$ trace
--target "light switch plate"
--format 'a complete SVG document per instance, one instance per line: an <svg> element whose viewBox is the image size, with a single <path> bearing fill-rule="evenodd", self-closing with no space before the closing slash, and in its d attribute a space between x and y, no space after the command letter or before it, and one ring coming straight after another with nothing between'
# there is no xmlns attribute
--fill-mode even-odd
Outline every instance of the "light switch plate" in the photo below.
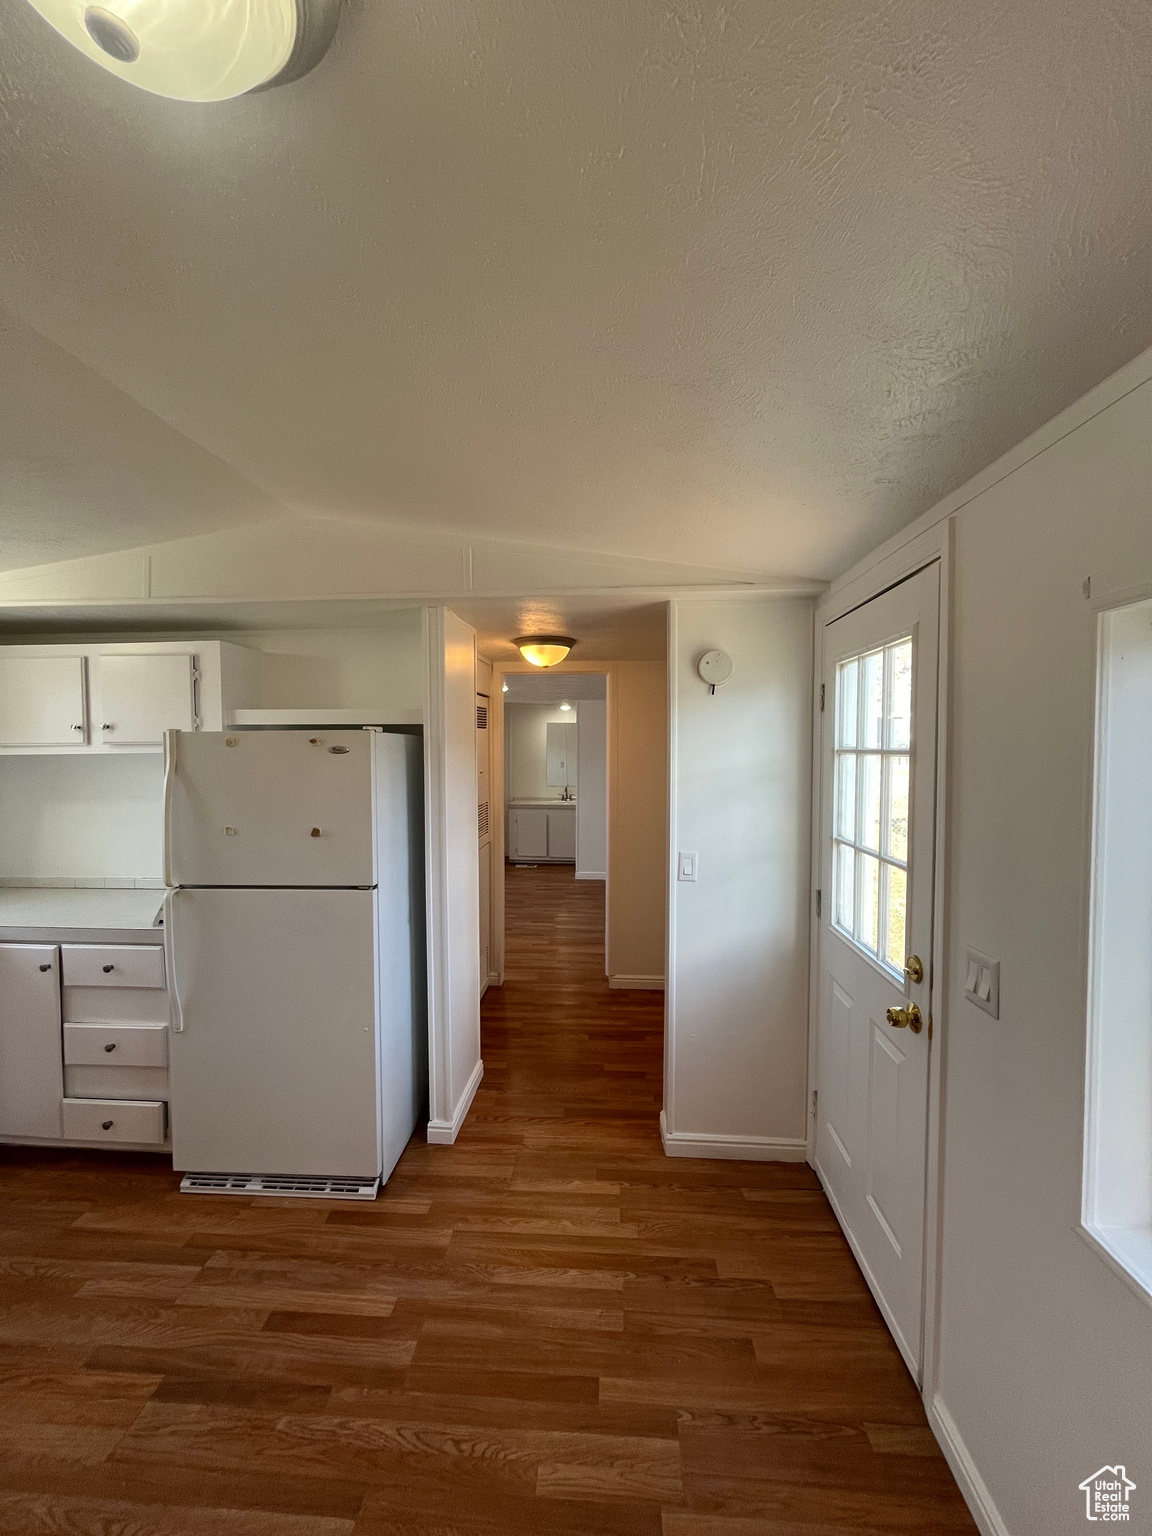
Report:
<svg viewBox="0 0 1152 1536"><path fill-rule="evenodd" d="M1000 962L970 948L966 955L964 983L965 998L994 1018L999 1019L1000 975Z"/></svg>
<svg viewBox="0 0 1152 1536"><path fill-rule="evenodd" d="M679 853L678 870L678 880L686 882L697 882L698 855L696 852L683 852Z"/></svg>

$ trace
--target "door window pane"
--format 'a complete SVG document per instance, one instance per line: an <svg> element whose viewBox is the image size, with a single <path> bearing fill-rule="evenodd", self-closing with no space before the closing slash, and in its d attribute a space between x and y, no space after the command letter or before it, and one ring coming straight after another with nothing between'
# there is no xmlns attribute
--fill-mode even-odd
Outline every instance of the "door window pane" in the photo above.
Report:
<svg viewBox="0 0 1152 1536"><path fill-rule="evenodd" d="M835 846L835 892L834 921L841 928L850 934L854 928L855 888L855 850L851 847L838 842Z"/></svg>
<svg viewBox="0 0 1152 1536"><path fill-rule="evenodd" d="M833 803L833 881L831 921L844 936L892 972L903 972L906 939L910 798L911 714L914 655L912 637L906 637L838 664L835 672Z"/></svg>
<svg viewBox="0 0 1152 1536"><path fill-rule="evenodd" d="M860 791L860 813L861 821L858 841L860 845L876 852L880 852L882 760L878 754L859 755L858 761L861 784Z"/></svg>
<svg viewBox="0 0 1152 1536"><path fill-rule="evenodd" d="M835 796L835 831L837 836L849 841L855 841L856 801L856 767L857 759L855 753L842 753L837 756Z"/></svg>
<svg viewBox="0 0 1152 1536"><path fill-rule="evenodd" d="M862 853L857 855L858 863L858 885L859 903L856 936L864 947L874 953L878 953L879 927L880 918L879 861L870 855Z"/></svg>
<svg viewBox="0 0 1152 1536"><path fill-rule="evenodd" d="M837 733L835 742L838 747L855 747L857 738L858 694L858 660L854 659L837 667L836 686Z"/></svg>
<svg viewBox="0 0 1152 1536"><path fill-rule="evenodd" d="M909 757L902 755L890 757L887 761L888 789L885 820L886 832L884 852L906 864L908 848L909 786Z"/></svg>
<svg viewBox="0 0 1152 1536"><path fill-rule="evenodd" d="M886 865L887 879L887 889L885 902L886 914L886 953L889 964L895 969L902 969L907 955L906 942L906 918L907 876L905 870L894 865Z"/></svg>
<svg viewBox="0 0 1152 1536"><path fill-rule="evenodd" d="M883 650L863 656L862 661L862 729L860 745L865 748L878 749L882 744L882 724L884 716L884 704L885 658Z"/></svg>
<svg viewBox="0 0 1152 1536"><path fill-rule="evenodd" d="M907 750L911 744L912 658L912 643L910 639L888 648L888 660L889 670L886 744L889 748Z"/></svg>

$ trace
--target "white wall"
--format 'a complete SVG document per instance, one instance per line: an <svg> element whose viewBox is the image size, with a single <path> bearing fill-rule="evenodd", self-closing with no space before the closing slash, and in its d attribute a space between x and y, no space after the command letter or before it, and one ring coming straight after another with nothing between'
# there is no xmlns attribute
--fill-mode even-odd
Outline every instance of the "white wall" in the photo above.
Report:
<svg viewBox="0 0 1152 1536"><path fill-rule="evenodd" d="M228 637L238 644L263 653L263 708L368 707L390 719L418 718L423 705L424 672L422 610L415 608L382 612L372 629L299 630L237 633Z"/></svg>
<svg viewBox="0 0 1152 1536"><path fill-rule="evenodd" d="M475 632L449 610L434 607L425 611L426 663L425 737L429 975L430 1142L453 1142L483 1073L480 1052L479 893L475 703Z"/></svg>
<svg viewBox="0 0 1152 1536"><path fill-rule="evenodd" d="M0 878L9 881L52 879L158 881L162 872L162 758L159 752L101 756L0 756Z"/></svg>
<svg viewBox="0 0 1152 1536"><path fill-rule="evenodd" d="M610 772L607 967L612 986L664 986L665 973L666 876L668 839L667 796L668 721L666 667L664 662L613 662L609 687L609 754Z"/></svg>
<svg viewBox="0 0 1152 1536"><path fill-rule="evenodd" d="M675 602L670 617L671 864L664 1132L670 1154L795 1159L805 1156L813 604L807 600L737 599L724 602ZM734 677L712 695L695 670L702 652L721 647L735 659ZM679 851L693 852L698 858L696 883L674 879Z"/></svg>
<svg viewBox="0 0 1152 1536"><path fill-rule="evenodd" d="M951 745L948 1005L944 1025L945 1068L942 1310L938 1392L1010 1533L1034 1536L1079 1529L1085 1513L1075 1485L1105 1463L1124 1463L1138 1486L1135 1529L1152 1530L1152 1310L1077 1236L1085 1062L1090 793L1095 617L1081 585L1090 576L1093 603L1152 583L1152 382L1109 404L1104 388L1077 413L1088 418L972 500L956 518ZM968 944L1001 961L1001 1018L994 1021L963 998L963 959Z"/></svg>
<svg viewBox="0 0 1152 1536"><path fill-rule="evenodd" d="M576 720L575 708L564 713L557 704L547 703L505 702L506 733L505 756L507 798L535 798L560 799L562 790L547 783L547 723L570 723Z"/></svg>
<svg viewBox="0 0 1152 1536"><path fill-rule="evenodd" d="M576 879L605 879L607 864L607 708L605 700L582 700L577 706L577 775L578 781Z"/></svg>

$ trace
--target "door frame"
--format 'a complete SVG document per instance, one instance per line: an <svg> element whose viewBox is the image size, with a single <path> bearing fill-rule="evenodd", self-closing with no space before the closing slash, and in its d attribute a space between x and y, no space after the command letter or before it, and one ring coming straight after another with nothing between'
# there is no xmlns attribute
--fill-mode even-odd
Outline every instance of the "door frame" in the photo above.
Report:
<svg viewBox="0 0 1152 1536"><path fill-rule="evenodd" d="M500 816L495 818L490 814L492 874L490 921L491 927L492 968L498 986L504 984L506 944L505 887L506 840L505 831L505 776L504 745L505 734L503 682L507 675L542 675L541 670L525 661L493 662L491 692L489 703L490 801L499 795ZM607 845L605 879L605 973L608 965L607 947L612 887L612 858L617 800L615 781L617 754L615 711L616 663L608 661L566 660L555 667L546 669L548 674L570 674L597 675L606 677L606 831Z"/></svg>
<svg viewBox="0 0 1152 1536"><path fill-rule="evenodd" d="M947 1051L947 942L949 843L948 791L950 779L951 636L953 565L953 520L951 516L854 571L832 587L816 608L812 755L811 940L809 948L808 1161L815 1168L815 1097L819 1036L819 942L821 918L817 913L816 894L821 874L823 811L823 718L820 707L820 688L824 677L824 628L934 563L940 564L935 843L930 1008L932 1031L929 1062L925 1193L923 1325L921 1379L917 1384L926 1406L932 1402L938 1387L944 1154L943 1098Z"/></svg>

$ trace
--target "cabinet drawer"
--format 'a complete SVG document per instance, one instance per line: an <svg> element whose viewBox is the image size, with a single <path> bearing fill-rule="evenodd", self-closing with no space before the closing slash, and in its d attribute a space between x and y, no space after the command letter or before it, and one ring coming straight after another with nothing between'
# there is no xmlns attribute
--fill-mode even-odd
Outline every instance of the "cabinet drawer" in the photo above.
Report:
<svg viewBox="0 0 1152 1536"><path fill-rule="evenodd" d="M142 1101L167 1100L169 1092L168 1072L165 1067L64 1065L64 1095L67 1100Z"/></svg>
<svg viewBox="0 0 1152 1536"><path fill-rule="evenodd" d="M161 1024L128 1025L95 1023L64 1023L64 1061L66 1065L162 1067L167 1063L167 1028Z"/></svg>
<svg viewBox="0 0 1152 1536"><path fill-rule="evenodd" d="M65 1098L62 1103L63 1131L66 1139L161 1145L165 1139L165 1103L160 1101L127 1101Z"/></svg>
<svg viewBox="0 0 1152 1536"><path fill-rule="evenodd" d="M66 945L62 946L62 965L64 986L95 986L161 988L165 985L162 947L158 945L113 946L99 945Z"/></svg>

